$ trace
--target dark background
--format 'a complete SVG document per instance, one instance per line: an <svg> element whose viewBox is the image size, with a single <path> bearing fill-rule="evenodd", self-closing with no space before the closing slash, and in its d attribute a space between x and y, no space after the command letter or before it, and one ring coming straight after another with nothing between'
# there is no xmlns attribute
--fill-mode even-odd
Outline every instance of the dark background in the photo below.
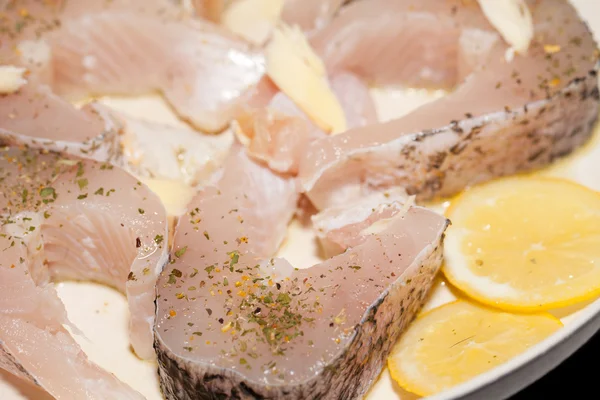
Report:
<svg viewBox="0 0 600 400"><path fill-rule="evenodd" d="M555 369L532 385L526 388L510 399L512 400L526 400L546 398L560 398L564 396L566 398L600 398L600 331L587 343L569 358Z"/></svg>

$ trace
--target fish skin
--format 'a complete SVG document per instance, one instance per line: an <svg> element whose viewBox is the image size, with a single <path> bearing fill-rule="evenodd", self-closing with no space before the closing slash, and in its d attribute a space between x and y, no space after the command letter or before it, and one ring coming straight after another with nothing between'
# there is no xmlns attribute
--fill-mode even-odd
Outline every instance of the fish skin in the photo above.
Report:
<svg viewBox="0 0 600 400"><path fill-rule="evenodd" d="M37 284L45 285L52 281L68 279L94 281L116 288L127 295L131 315L129 323L130 339L137 355L146 359L154 358L153 347L154 289L157 278L168 259L168 224L165 210L158 197L134 177L112 165L58 154L12 147L0 151L0 169L3 179L0 190L3 194L0 205L5 232L21 240L27 249L31 275Z"/></svg>
<svg viewBox="0 0 600 400"><path fill-rule="evenodd" d="M589 138L598 115L597 49L590 32L567 2L551 0L538 4L532 10L537 38L532 43L526 56L515 55L511 62L505 60L507 45L499 40L490 45L489 35L483 35L486 50L479 54L454 52L465 55L467 72L458 72L461 61L457 55L451 68L442 67L442 71L453 70L444 76L466 76L465 80L451 93L396 120L351 130L345 133L313 142L301 162L299 176L303 189L318 209L324 209L372 192L402 186L422 200L453 195L466 187L495 177L527 171L542 167L582 145ZM545 22L558 12L562 21L570 21L563 27L566 34L560 35L556 26ZM549 43L559 46L559 52L548 56L543 46ZM473 40L473 25L466 25L469 37ZM402 82L401 73L388 81ZM555 79L553 70L557 64L559 77ZM364 2L357 2L353 7L364 7ZM477 29L485 30L482 24Z"/></svg>
<svg viewBox="0 0 600 400"><path fill-rule="evenodd" d="M158 283L157 314L155 336L162 390L167 399L227 398L355 398L366 392L380 371L394 341L419 307L441 262L443 233L447 225L446 219L430 210L414 208L393 221L385 231L376 235L364 235L346 252L306 270L296 270L284 259L271 259L285 236L287 223L296 210L297 189L293 179L282 177L249 159L238 143L225 165L222 177L215 187L204 189L192 202L187 216L181 218L176 230L171 264L164 270ZM295 336L297 325L290 325L265 340L259 330L241 337L239 333L262 325L247 319L246 312L269 316L267 296L284 306L288 316L294 316L300 301L313 304L315 293L321 293L321 311L303 308L302 336ZM263 375L261 365L277 360L278 373L285 374L283 379L274 374ZM306 298L289 296L300 286L307 285ZM254 301L265 295L264 311L256 311ZM278 342L282 334L292 337L289 345ZM332 320L335 315L343 315L334 327ZM261 278L274 281L255 285ZM247 301L246 311L237 308ZM238 355L227 355L235 347Z"/></svg>

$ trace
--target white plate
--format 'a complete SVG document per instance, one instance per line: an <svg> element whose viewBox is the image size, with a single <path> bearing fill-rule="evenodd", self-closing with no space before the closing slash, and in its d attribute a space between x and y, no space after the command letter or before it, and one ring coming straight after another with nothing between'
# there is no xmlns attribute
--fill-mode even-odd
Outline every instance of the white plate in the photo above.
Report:
<svg viewBox="0 0 600 400"><path fill-rule="evenodd" d="M58 293L65 303L70 320L81 329L86 337L74 337L92 360L108 370L146 396L148 400L161 400L155 364L138 360L130 350L127 335L128 310L124 297L113 290L95 284L66 282L57 284ZM563 361L600 329L600 298L594 302L562 310L556 310L555 314L563 321L565 327L548 339L507 363L466 383L431 398L436 400L457 399L494 399L505 398L533 382ZM569 178L600 191L600 128L597 133L592 142L574 155L552 167L546 173ZM310 254L315 247L313 236L297 223L292 225L289 239L280 253L298 267L309 267L317 259ZM423 92L401 93L386 93L374 91L381 116L384 120L405 112L431 99L431 95ZM110 100L110 104L137 116L160 122L173 123L178 122L159 98L145 98L133 100ZM0 400L49 400L50 396L0 370ZM399 400L417 399L415 395L404 391L392 382L386 370L367 396L367 400ZM572 0L597 37L600 38L600 2L592 0ZM431 308L452 300L454 296L446 286L438 282L426 307ZM169 200L177 197L170 195Z"/></svg>

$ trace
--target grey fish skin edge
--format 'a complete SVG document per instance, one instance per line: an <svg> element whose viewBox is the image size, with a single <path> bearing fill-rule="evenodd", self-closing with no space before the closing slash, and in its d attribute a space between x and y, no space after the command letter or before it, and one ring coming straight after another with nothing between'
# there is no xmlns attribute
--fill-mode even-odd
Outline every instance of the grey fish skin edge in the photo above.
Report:
<svg viewBox="0 0 600 400"><path fill-rule="evenodd" d="M442 232L435 242L423 250L414 262L393 284L386 288L377 300L366 311L360 323L355 328L353 338L343 352L316 377L297 385L265 386L244 380L243 376L236 372L190 362L173 355L160 339L160 335L155 335L155 348L157 355L161 390L167 400L242 400L263 399L348 400L361 398L375 382L386 362L387 357L400 336L417 314L424 302L434 279L442 264L444 232Z"/></svg>
<svg viewBox="0 0 600 400"><path fill-rule="evenodd" d="M414 142L421 142L437 136L450 136L453 143L448 152L430 154L427 161L410 158L411 147L406 147L407 162L405 166L410 170L410 162L414 161L416 165L425 165L427 172L416 180L407 174L404 183L409 194L414 194L421 200L449 197L462 191L465 187L488 181L494 178L533 171L549 165L555 160L569 155L587 142L593 135L600 111L600 94L598 84L599 64L584 77L575 78L560 92L549 98L527 104L523 107L497 113L497 118L487 116L463 120L436 131L421 132L414 137ZM520 151L510 152L509 147L519 147Z"/></svg>

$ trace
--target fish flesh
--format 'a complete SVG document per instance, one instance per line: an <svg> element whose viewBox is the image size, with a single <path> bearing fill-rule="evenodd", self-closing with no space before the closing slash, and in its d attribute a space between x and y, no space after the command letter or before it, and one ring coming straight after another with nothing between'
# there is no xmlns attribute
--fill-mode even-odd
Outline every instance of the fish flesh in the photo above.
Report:
<svg viewBox="0 0 600 400"><path fill-rule="evenodd" d="M27 1L22 6L32 18L9 13L10 39L3 43L1 51L6 63L32 65L23 61L22 51L15 54L14 48L42 48L47 60L43 66L32 71L46 72L46 79L38 78L35 82L49 84L57 94L76 99L90 95L111 94L133 95L160 92L180 116L201 130L208 132L223 131L235 114L249 88L256 84L264 73L264 58L261 52L230 33L225 29L205 21L176 13L164 12L166 1L144 2L137 0L111 2L97 1L87 3L65 0L60 7L45 2ZM21 28L16 32L14 26L20 24Z"/></svg>
<svg viewBox="0 0 600 400"><path fill-rule="evenodd" d="M0 246L3 250L0 265L0 367L18 377L43 389L57 399L112 399L143 400L143 396L115 378L115 376L89 361L84 353L63 325L70 325L63 305L52 285L36 284L32 278L31 261L26 247L14 243L19 240L3 234L0 238Z"/></svg>
<svg viewBox="0 0 600 400"><path fill-rule="evenodd" d="M263 93L255 92L253 102L256 106L250 106L236 117L236 133L252 157L265 163L274 171L285 173L297 174L300 162L309 144L316 140L327 136L286 94L273 88L267 83L262 83L260 89ZM346 124L348 128L365 126L378 121L375 105L368 88L359 78L349 73L340 73L330 78L332 90L338 99L346 117Z"/></svg>
<svg viewBox="0 0 600 400"><path fill-rule="evenodd" d="M59 151L104 162L113 162L117 164L122 161L119 137L121 128L119 122L113 118L109 112L94 102L87 104L80 110L52 92L48 86L28 83L17 92L0 96L0 138L4 144L17 145L26 145L31 148Z"/></svg>
<svg viewBox="0 0 600 400"><path fill-rule="evenodd" d="M57 92L71 96L82 90L88 93L125 94L139 94L159 90L180 116L201 130L208 132L216 132L225 128L243 101L244 95L260 78L264 71L264 59L261 53L253 50L245 43L217 27L195 20L172 23L136 16L126 13L97 14L65 23L62 32L54 47L55 69L61 71L56 79ZM110 37L123 36L127 37L127 43L121 46L112 46ZM116 64L114 60L128 60L122 64Z"/></svg>
<svg viewBox="0 0 600 400"><path fill-rule="evenodd" d="M296 270L284 259L272 257L285 236L286 224L294 213L298 193L292 178L282 177L248 158L238 144L225 165L221 179L214 187L205 189L193 200L185 217L181 219L175 233L173 260L159 278L155 338L162 392L169 399L226 398L239 399L262 398L349 398L356 398L365 393L379 373L394 342L418 310L441 263L442 237L448 221L443 217L425 208L411 207L400 214L401 207L391 207L395 212L374 216L372 220L390 219L381 231L362 234L346 252L305 270Z"/></svg>
<svg viewBox="0 0 600 400"><path fill-rule="evenodd" d="M285 0L282 12L282 20L291 25L297 25L307 32L311 32L320 29L327 25L338 10L347 0Z"/></svg>
<svg viewBox="0 0 600 400"><path fill-rule="evenodd" d="M459 82L458 71L462 51L469 51L483 59L500 37L481 12L475 2L466 6L459 0L425 0L417 2L406 0L387 2L383 0L353 2L343 8L329 24L309 38L315 51L323 60L330 74L345 71L351 72L377 86L400 85L407 87L429 87L451 89ZM472 39L474 43L466 42L467 38Z"/></svg>
<svg viewBox="0 0 600 400"><path fill-rule="evenodd" d="M462 6L462 2L426 0L421 2L375 0L350 3L328 26L313 37L311 42L331 72L349 70L364 79L385 84L448 87L458 85L453 92L398 119L352 130L311 143L300 166L299 176L303 189L318 209L325 209L372 192L401 187L423 199L453 195L467 186L493 178L541 167L574 150L588 139L598 115L598 50L590 32L570 4L563 1L528 2L536 32L527 54L514 54L484 18L477 4Z"/></svg>
<svg viewBox="0 0 600 400"><path fill-rule="evenodd" d="M208 180L222 165L234 140L232 131L228 130L218 135L205 134L189 128L147 121L106 107L106 112L111 114L118 122L121 127L122 133L120 139L123 150L123 164L128 171L144 180L149 179L155 179L180 182L191 187L196 187Z"/></svg>
<svg viewBox="0 0 600 400"><path fill-rule="evenodd" d="M378 116L375 104L371 95L367 84L357 76L346 71L335 74L330 79L331 89L339 100L345 114L348 129L366 126L378 122Z"/></svg>
<svg viewBox="0 0 600 400"><path fill-rule="evenodd" d="M54 78L54 72L51 46L47 38L61 27L63 19L80 18L87 14L93 14L108 11L126 11L133 12L139 15L146 15L172 19L182 19L190 15L192 11L186 9L183 4L176 5L174 1L168 0L113 0L109 1L101 0L89 0L84 2L68 0L55 0L42 2L33 0L21 0L17 2L8 0L0 3L3 17L0 23L0 28L5 34L4 40L0 43L0 53L4 64L22 65L30 70L29 80L38 83L50 84Z"/></svg>
<svg viewBox="0 0 600 400"><path fill-rule="evenodd" d="M398 214L402 215L410 206L414 205L414 199L408 196L404 189L396 189L388 191L372 193L367 196L344 205L329 208L311 216L311 219L316 236L319 240L323 251L326 256L331 257L341 253L348 248L358 245L366 233L374 233L386 227L387 222Z"/></svg>
<svg viewBox="0 0 600 400"><path fill-rule="evenodd" d="M193 188L210 177L221 165L233 141L233 135L230 130L218 135L203 134L186 126L175 126L142 120L117 111L97 101L88 102L77 108L52 92L48 86L28 83L16 92L0 97L0 140L7 145L25 145L31 148L56 151L111 164L124 169L140 179L156 179L180 182Z"/></svg>
<svg viewBox="0 0 600 400"><path fill-rule="evenodd" d="M40 286L56 280L81 280L94 281L113 287L126 294L131 314L129 326L130 339L136 354L142 358L153 358L154 290L157 278L168 259L168 229L166 212L158 197L139 181L124 171L112 165L46 151L32 150L25 147L5 147L0 153L1 192L0 205L4 233L13 238L14 245L26 250L31 278ZM10 259L3 257L5 263L18 265L20 258Z"/></svg>

